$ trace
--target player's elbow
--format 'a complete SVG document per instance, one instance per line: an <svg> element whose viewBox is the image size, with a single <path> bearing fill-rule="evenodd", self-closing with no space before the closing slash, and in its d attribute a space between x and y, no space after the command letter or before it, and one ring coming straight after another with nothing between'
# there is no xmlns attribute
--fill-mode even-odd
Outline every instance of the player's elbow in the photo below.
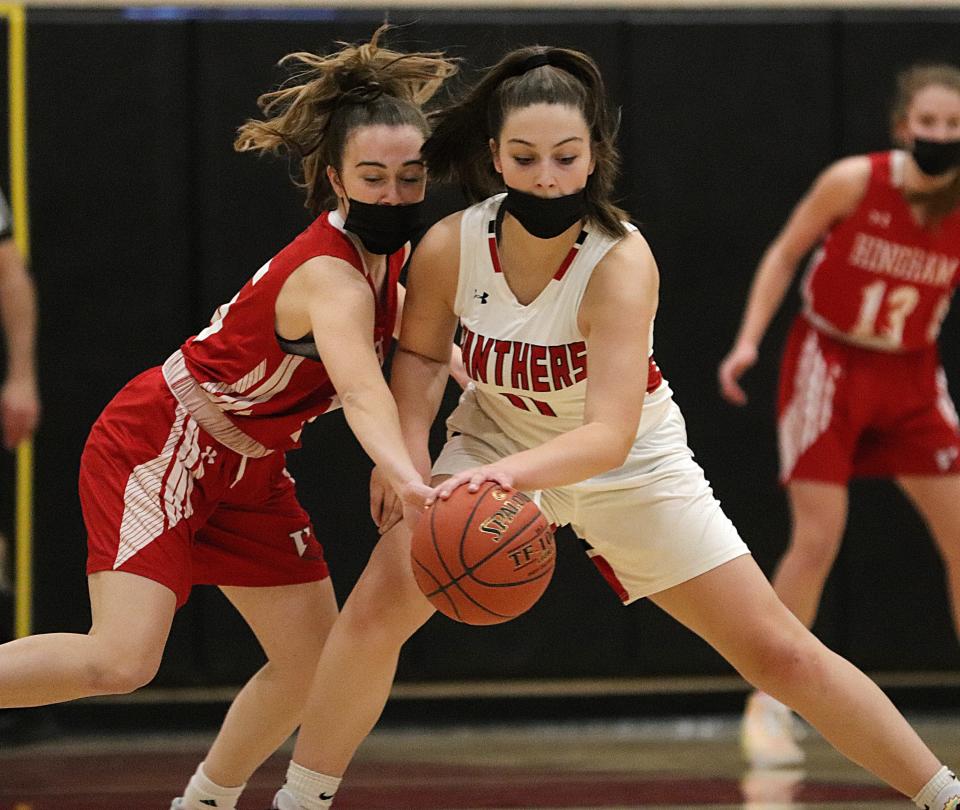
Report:
<svg viewBox="0 0 960 810"><path fill-rule="evenodd" d="M611 468L619 467L626 463L633 445L632 437L624 439L617 443L616 447L613 454L614 458L614 463Z"/></svg>
<svg viewBox="0 0 960 810"><path fill-rule="evenodd" d="M338 391L338 397L345 412L348 413L360 410L367 410L367 407L371 401L371 394L361 389L352 388L345 391Z"/></svg>
<svg viewBox="0 0 960 810"><path fill-rule="evenodd" d="M605 470L618 468L625 463L634 444L635 433L621 427L605 426L605 433L604 440L600 445L599 461L602 461Z"/></svg>
<svg viewBox="0 0 960 810"><path fill-rule="evenodd" d="M341 404L345 411L360 410L368 410L373 402L384 397L391 398L385 380L381 379L377 380L365 381L352 381L350 385L337 387L337 394Z"/></svg>
<svg viewBox="0 0 960 810"><path fill-rule="evenodd" d="M804 247L781 235L770 246L766 253L765 260L776 268L778 272L786 276L792 276L804 255L807 251Z"/></svg>

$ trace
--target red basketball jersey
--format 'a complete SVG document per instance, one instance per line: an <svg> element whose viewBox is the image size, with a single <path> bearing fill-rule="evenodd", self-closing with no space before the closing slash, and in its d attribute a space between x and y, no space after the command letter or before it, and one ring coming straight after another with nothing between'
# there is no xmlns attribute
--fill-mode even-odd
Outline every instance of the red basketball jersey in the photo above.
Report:
<svg viewBox="0 0 960 810"><path fill-rule="evenodd" d="M960 281L960 211L956 210L942 221L930 227L918 224L896 180L906 156L898 151L870 154L872 170L865 195L855 211L832 229L812 261L803 283L806 318L818 328L868 347L895 352L912 351L935 343L955 285Z"/></svg>
<svg viewBox="0 0 960 810"><path fill-rule="evenodd" d="M397 311L397 286L405 250L389 255L382 293L378 295L353 238L343 230L341 217L335 211L321 215L289 245L264 265L230 302L218 308L206 329L186 341L181 349L187 369L218 407L239 429L272 450L283 450L298 446L302 424L339 405L333 386L321 361L282 350L275 332L275 304L282 286L293 271L313 257L330 256L347 262L366 278L376 301L375 329L372 337L381 363L390 347Z"/></svg>

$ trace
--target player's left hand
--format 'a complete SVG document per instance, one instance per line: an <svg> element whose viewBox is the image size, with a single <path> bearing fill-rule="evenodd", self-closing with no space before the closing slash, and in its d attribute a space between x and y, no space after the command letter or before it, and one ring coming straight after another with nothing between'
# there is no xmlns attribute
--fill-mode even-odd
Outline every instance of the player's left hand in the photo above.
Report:
<svg viewBox="0 0 960 810"><path fill-rule="evenodd" d="M2 420L3 440L5 447L11 450L15 448L23 441L32 437L39 421L40 411L40 404L35 381L28 379L17 379L7 378L0 393L0 420Z"/></svg>
<svg viewBox="0 0 960 810"><path fill-rule="evenodd" d="M458 486L466 485L471 493L476 492L485 481L493 481L506 489L514 489L514 477L511 473L495 464L491 464L466 470L456 474L440 483L432 492L432 496L427 499L426 505L430 506L437 498L446 500Z"/></svg>

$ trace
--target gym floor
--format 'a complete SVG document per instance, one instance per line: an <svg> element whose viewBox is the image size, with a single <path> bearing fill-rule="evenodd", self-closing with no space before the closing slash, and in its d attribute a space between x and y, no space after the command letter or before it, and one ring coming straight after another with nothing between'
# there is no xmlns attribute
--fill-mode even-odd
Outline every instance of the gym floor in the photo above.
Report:
<svg viewBox="0 0 960 810"><path fill-rule="evenodd" d="M748 771L739 760L736 717L712 716L637 721L580 723L389 728L375 732L362 747L338 795L337 810L468 810L476 808L525 808L529 810L655 808L662 810L699 807L754 810L852 810L913 807L910 802L845 760L809 729L803 743L808 759L802 768L776 771ZM97 735L69 733L45 741L0 749L0 810L165 810L195 767L213 736L207 733ZM956 715L910 715L910 719L938 755L948 764L960 764L960 714ZM284 773L291 749L287 746L258 771L241 800L239 810L265 810Z"/></svg>

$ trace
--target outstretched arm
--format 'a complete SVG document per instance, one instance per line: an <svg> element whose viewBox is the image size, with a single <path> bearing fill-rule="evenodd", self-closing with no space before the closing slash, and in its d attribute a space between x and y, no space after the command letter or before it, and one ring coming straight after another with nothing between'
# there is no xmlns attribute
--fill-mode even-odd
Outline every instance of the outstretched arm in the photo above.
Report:
<svg viewBox="0 0 960 810"><path fill-rule="evenodd" d="M826 233L831 226L854 211L865 191L870 172L869 157L857 156L839 161L826 170L797 205L780 233L766 250L755 273L739 331L733 346L718 368L718 380L722 396L735 405L745 405L747 397L738 380L756 361L760 344L770 323L786 295L802 258Z"/></svg>
<svg viewBox="0 0 960 810"><path fill-rule="evenodd" d="M291 280L305 305L317 349L342 404L347 421L363 448L380 469L396 492L400 493L406 502L416 505L426 490L404 446L395 403L384 378L372 337L375 319L375 307L367 281L346 262L326 257L318 257L307 262L297 270Z"/></svg>
<svg viewBox="0 0 960 810"><path fill-rule="evenodd" d="M407 347L401 342L394 357L391 372L391 389L397 403L403 432L409 453L424 482L429 480L431 463L428 446L430 429L444 392L449 374L463 388L468 382L458 346L452 343L453 330L448 324L452 314L446 299L436 312L432 294L438 291L437 282L425 278L430 272L429 263L444 268L449 261L457 262L457 256L447 256L439 263L432 258L441 240L436 230L425 235L411 265L409 279L415 291L411 298L404 287L399 288L400 314L394 335L399 338L406 334ZM380 468L374 468L370 483L370 512L381 534L390 530L403 516L398 496L386 482ZM446 361L422 354L409 346L431 344L425 351L435 352L433 341L446 339ZM436 335L426 336L436 326ZM445 227L442 223L437 227L442 231Z"/></svg>

